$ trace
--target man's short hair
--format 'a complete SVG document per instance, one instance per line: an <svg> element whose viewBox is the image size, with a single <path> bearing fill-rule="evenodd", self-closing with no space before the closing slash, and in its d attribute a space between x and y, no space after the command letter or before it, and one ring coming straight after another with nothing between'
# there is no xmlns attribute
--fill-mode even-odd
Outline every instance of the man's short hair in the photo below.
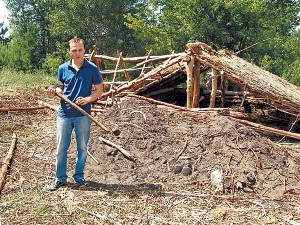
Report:
<svg viewBox="0 0 300 225"><path fill-rule="evenodd" d="M80 38L75 38L71 39L68 43L68 50L70 50L70 44L73 43L82 43L85 49L85 47L84 40Z"/></svg>

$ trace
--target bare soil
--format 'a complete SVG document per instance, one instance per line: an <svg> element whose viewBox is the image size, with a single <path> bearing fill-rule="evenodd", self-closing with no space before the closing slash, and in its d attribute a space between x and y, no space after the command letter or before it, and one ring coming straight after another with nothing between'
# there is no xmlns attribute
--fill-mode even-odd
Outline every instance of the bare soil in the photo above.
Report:
<svg viewBox="0 0 300 225"><path fill-rule="evenodd" d="M231 223L252 224L287 224L300 221L298 205L300 161L297 142L281 144L271 141L268 137L238 123L231 118L214 113L206 113L184 112L160 106L134 98L126 97L119 103L110 108L104 113L93 114L95 118L109 128L110 132L106 133L99 127L92 125L89 146L89 151L99 164L88 155L85 171L85 176L89 186L83 189L77 187L72 179L76 158L76 138L74 133L68 155L68 185L52 194L45 189L53 182L55 173L55 128L56 112L46 108L41 110L0 112L1 117L0 128L0 158L2 162L10 146L12 133L17 133L18 144L5 186L1 194L0 224L8 224L12 221L24 221L34 223L53 223L57 222L72 223L93 224L101 220L107 224L227 224ZM15 91L6 91L0 93L0 107L23 107L36 106L42 94L36 90L26 91L20 89ZM103 143L99 137L107 139L131 153L135 159L129 159L116 149ZM211 176L214 171L219 171L222 177L219 185L214 183ZM59 99L43 97L43 101L55 105L59 105ZM83 215L85 219L79 220L79 215ZM29 209L24 209L24 205L30 205ZM65 218L61 211L66 211ZM38 206L34 207L34 201Z"/></svg>

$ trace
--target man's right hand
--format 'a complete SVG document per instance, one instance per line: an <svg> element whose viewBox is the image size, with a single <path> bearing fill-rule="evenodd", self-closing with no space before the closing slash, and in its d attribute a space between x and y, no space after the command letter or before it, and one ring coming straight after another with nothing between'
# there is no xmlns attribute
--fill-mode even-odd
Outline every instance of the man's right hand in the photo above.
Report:
<svg viewBox="0 0 300 225"><path fill-rule="evenodd" d="M47 95L51 97L54 97L56 93L57 92L62 93L63 90L59 87L56 87L56 89L53 87L49 87L47 90Z"/></svg>
<svg viewBox="0 0 300 225"><path fill-rule="evenodd" d="M47 95L51 97L54 97L56 92L55 88L51 87L50 86L47 90Z"/></svg>

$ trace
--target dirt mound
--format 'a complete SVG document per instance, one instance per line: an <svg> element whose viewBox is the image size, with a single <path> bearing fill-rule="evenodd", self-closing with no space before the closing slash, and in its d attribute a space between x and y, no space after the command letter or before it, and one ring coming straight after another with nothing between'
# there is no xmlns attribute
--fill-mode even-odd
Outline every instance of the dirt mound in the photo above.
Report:
<svg viewBox="0 0 300 225"><path fill-rule="evenodd" d="M284 193L297 192L299 184L299 159L289 154L284 147L280 146L261 135L227 117L213 113L184 112L160 106L145 101L129 98L123 98L122 102L110 108L106 113L98 114L95 117L112 131L106 134L100 127L92 124L89 146L89 151L94 158L99 161L99 165L90 157L88 157L85 171L87 180L96 185L103 184L129 185L150 184L156 187L162 184L168 185L177 184L191 184L214 189L211 179L212 172L218 171L222 179L220 190L229 193L235 188L235 193L239 190L247 192L253 192L263 197L281 198ZM0 141L4 144L3 149L9 148L9 142L12 132L17 131L18 137L22 136L17 154L17 162L21 162L22 168L37 168L35 174L41 173L48 179L43 182L49 183L48 177L54 177L55 164L55 123L56 113L46 108L41 111L33 111L1 113L1 128ZM0 103L1 107L31 106L32 100L37 97L33 94L28 96L23 93L12 96L2 95ZM76 142L75 135L73 133L68 162L68 173L71 178L76 158ZM134 160L130 160L117 150L103 143L100 138L104 138L122 147L134 156ZM58 104L60 100L51 98L45 101L54 104ZM41 161L40 157L47 157L47 163ZM4 150L0 156L5 157ZM32 160L33 155L38 158ZM24 154L29 154L27 158Z"/></svg>
<svg viewBox="0 0 300 225"><path fill-rule="evenodd" d="M93 181L110 184L130 185L144 183L158 184L163 183L178 183L208 185L212 186L211 179L211 173L218 170L222 177L221 190L232 191L232 187L249 192L254 192L265 197L281 197L287 189L291 189L298 185L299 162L280 147L268 139L261 136L249 128L242 126L229 118L213 113L200 113L182 112L168 108L163 108L150 103L132 98L124 98L121 104L116 105L109 109L105 114L97 115L96 118L104 123L112 132L106 134L99 128L93 125L89 145L89 151L101 164L97 165L90 157L86 166L86 179ZM117 150L102 143L99 137L107 139L129 151L135 158L131 161L125 157ZM71 145L75 153L76 144ZM74 160L69 160L72 166L74 166Z"/></svg>

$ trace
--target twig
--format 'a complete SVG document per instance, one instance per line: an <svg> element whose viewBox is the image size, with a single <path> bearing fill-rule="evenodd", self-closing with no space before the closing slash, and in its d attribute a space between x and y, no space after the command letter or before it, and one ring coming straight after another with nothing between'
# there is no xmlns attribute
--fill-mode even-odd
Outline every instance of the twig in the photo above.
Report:
<svg viewBox="0 0 300 225"><path fill-rule="evenodd" d="M58 111L58 107L56 107L47 103L40 100L38 102L39 104L49 108L55 111Z"/></svg>
<svg viewBox="0 0 300 225"><path fill-rule="evenodd" d="M259 158L257 154L253 149L249 148L249 150L251 150L255 156L256 158L258 168L261 169L261 166Z"/></svg>
<svg viewBox="0 0 300 225"><path fill-rule="evenodd" d="M87 213L96 217L100 219L107 220L114 224L115 224L122 225L116 221L113 220L107 217L96 214L82 208L78 206L75 206L75 208L76 208Z"/></svg>
<svg viewBox="0 0 300 225"><path fill-rule="evenodd" d="M263 40L252 45L248 47L237 52L235 53L238 54L247 50L257 45L266 41L270 40L272 38L268 38L268 39Z"/></svg>
<svg viewBox="0 0 300 225"><path fill-rule="evenodd" d="M157 138L152 134L150 133L139 126L133 123L125 122L123 123L125 124L132 125L142 130L154 138Z"/></svg>
<svg viewBox="0 0 300 225"><path fill-rule="evenodd" d="M186 149L188 144L188 139L185 143L185 144L183 148L177 155L175 159L178 160L179 157L183 154Z"/></svg>
<svg viewBox="0 0 300 225"><path fill-rule="evenodd" d="M100 140L105 143L117 149L118 150L128 158L133 160L134 158L134 156L132 155L127 151L121 147L113 143L112 142L105 139L101 137L99 137Z"/></svg>
<svg viewBox="0 0 300 225"><path fill-rule="evenodd" d="M234 182L233 177L230 166L227 162L226 165L226 166L229 172L231 181L232 189L232 195L234 195L235 188L234 187Z"/></svg>
<svg viewBox="0 0 300 225"><path fill-rule="evenodd" d="M96 159L95 159L91 153L87 150L87 154L99 165L100 165L100 162Z"/></svg>
<svg viewBox="0 0 300 225"><path fill-rule="evenodd" d="M129 116L130 116L134 113L139 113L143 115L145 122L147 120L145 114L143 112L139 111L134 111L130 113Z"/></svg>

